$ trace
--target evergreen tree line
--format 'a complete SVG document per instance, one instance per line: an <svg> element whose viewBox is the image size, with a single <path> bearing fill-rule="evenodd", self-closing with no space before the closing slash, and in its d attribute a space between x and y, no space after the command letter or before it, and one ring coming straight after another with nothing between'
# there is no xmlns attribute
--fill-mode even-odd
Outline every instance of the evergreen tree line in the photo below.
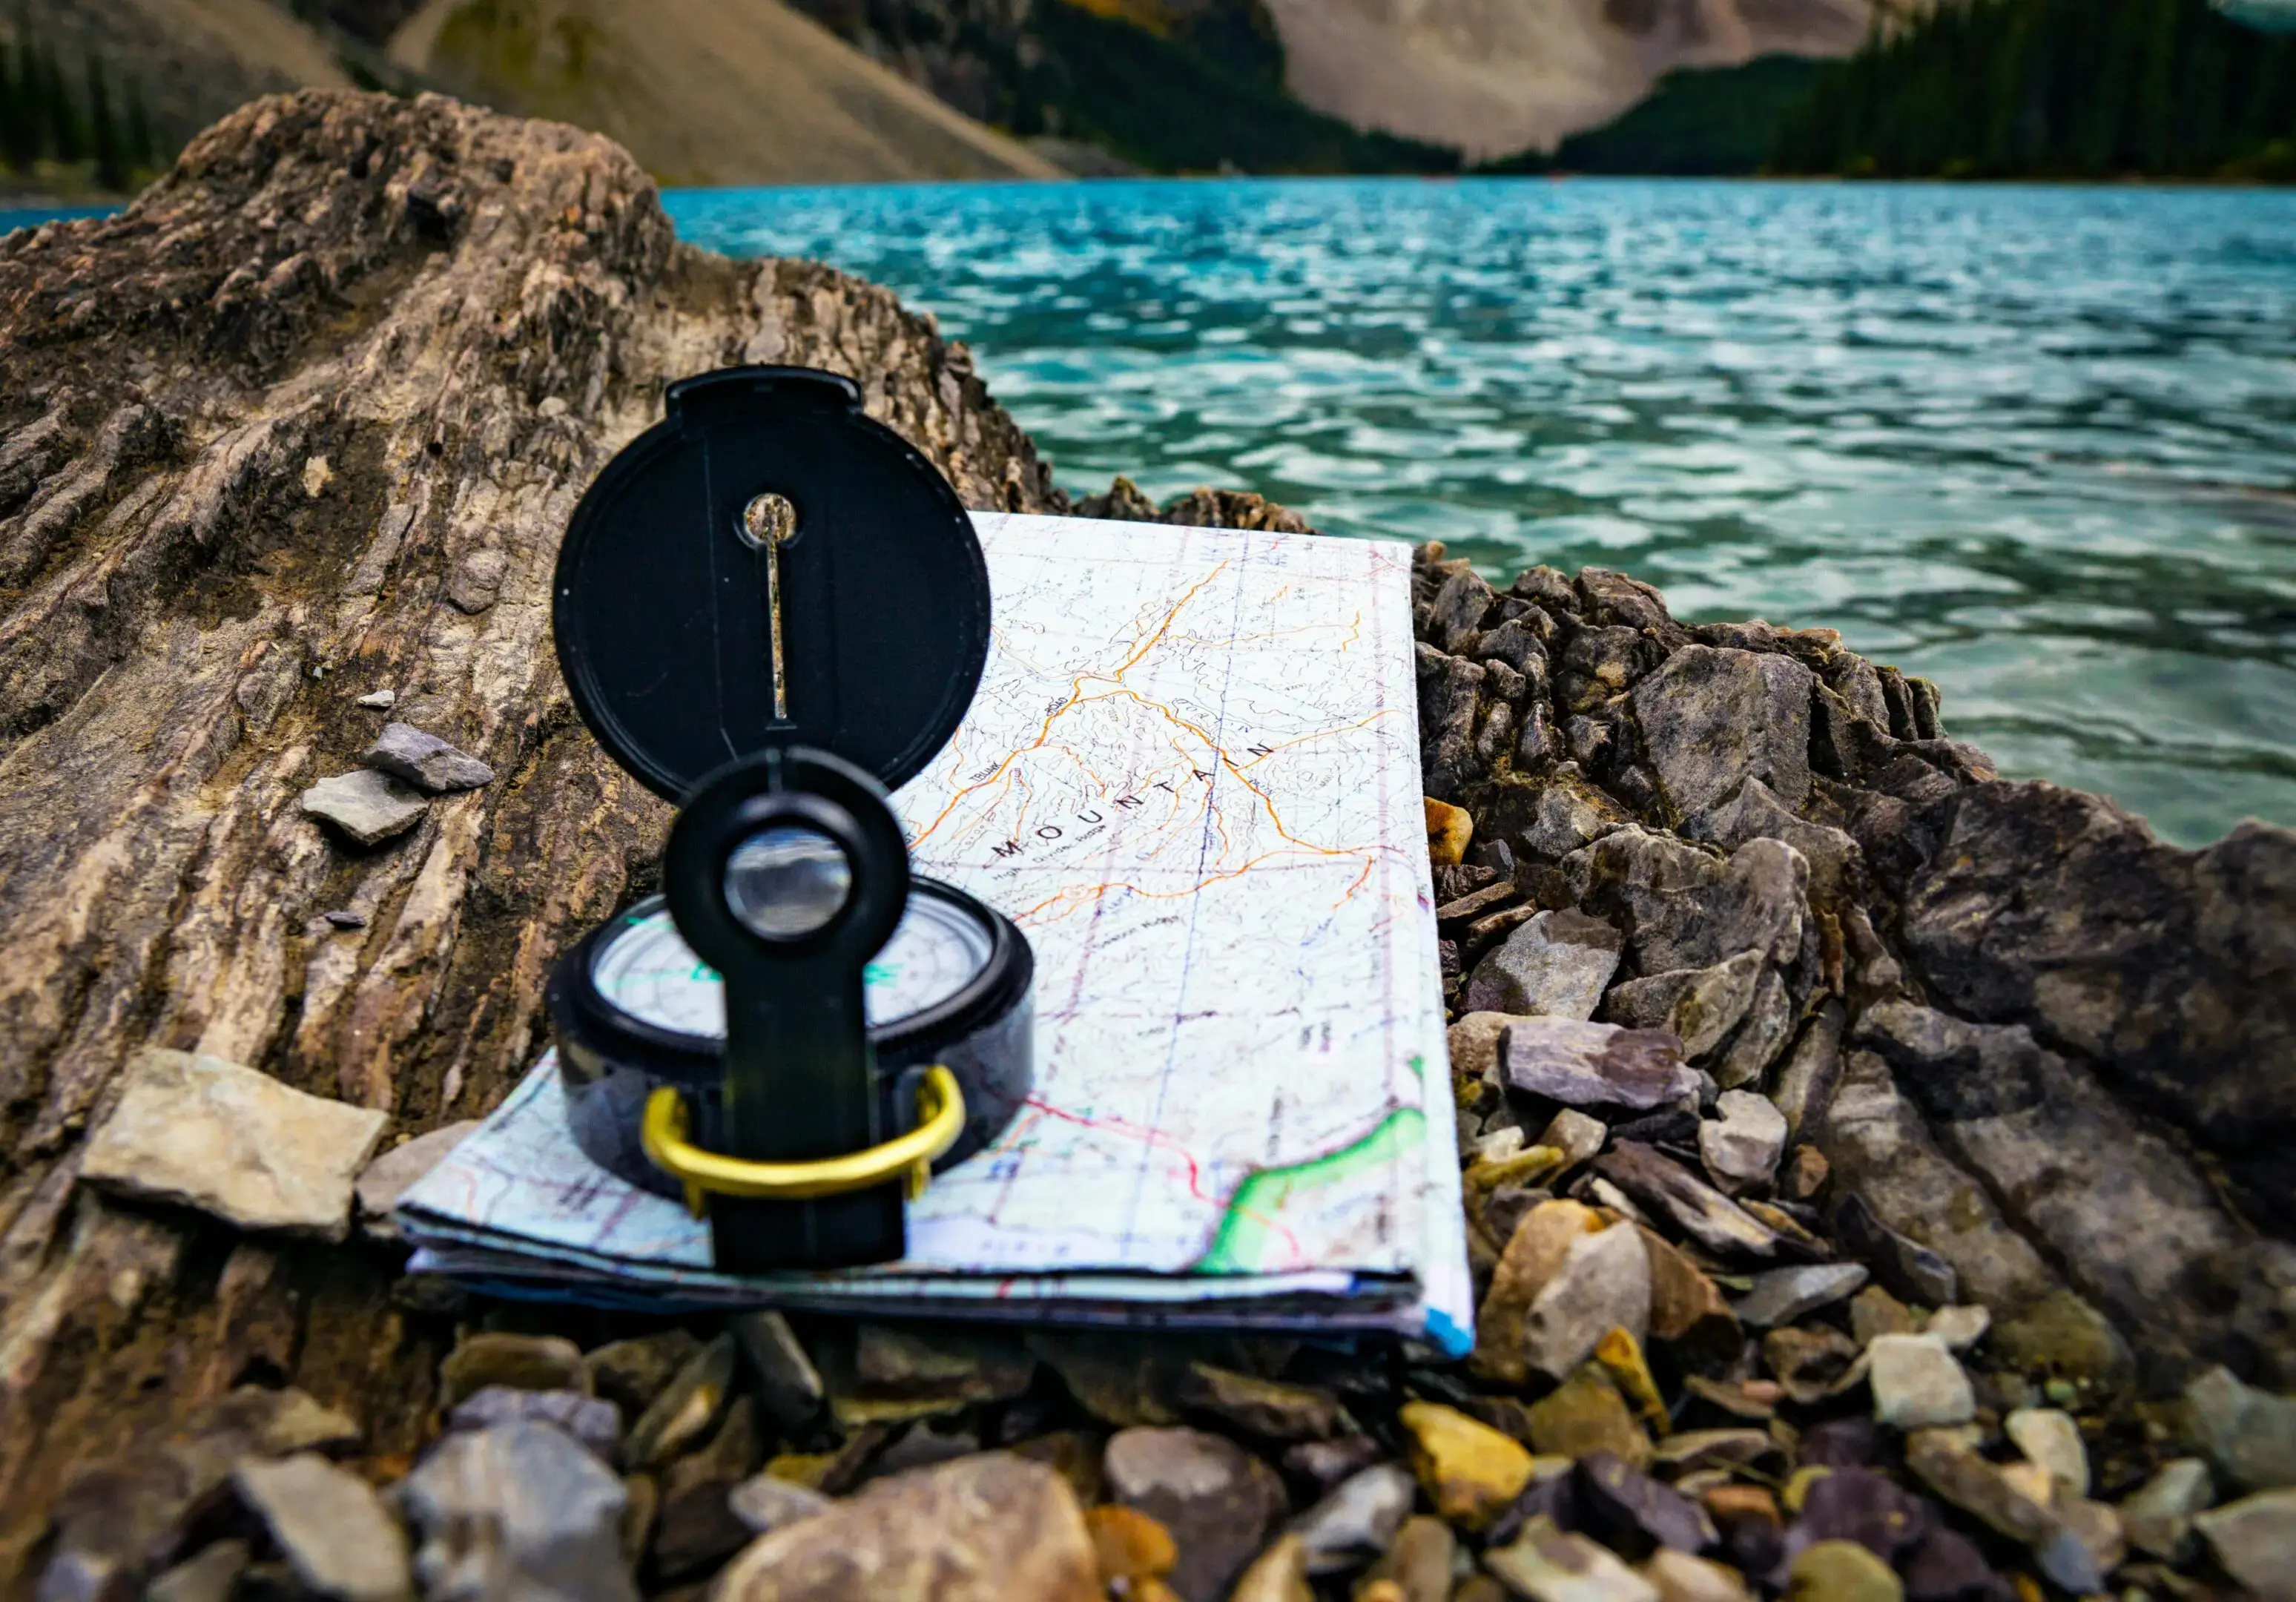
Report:
<svg viewBox="0 0 2296 1602"><path fill-rule="evenodd" d="M90 51L81 58L77 73L67 70L55 48L35 31L27 13L18 12L12 39L0 40L0 158L9 168L29 173L39 160L92 164L96 182L103 188L122 193L134 186L137 175L154 172L168 160L148 113L140 84L130 75L119 84L102 55Z"/></svg>
<svg viewBox="0 0 2296 1602"><path fill-rule="evenodd" d="M2296 178L2296 37L2265 35L2225 20L2203 0L1942 0L1926 17L1875 36L1858 54L1824 69L1800 109L1784 119L1771 165L1778 171L1905 177L2120 176Z"/></svg>

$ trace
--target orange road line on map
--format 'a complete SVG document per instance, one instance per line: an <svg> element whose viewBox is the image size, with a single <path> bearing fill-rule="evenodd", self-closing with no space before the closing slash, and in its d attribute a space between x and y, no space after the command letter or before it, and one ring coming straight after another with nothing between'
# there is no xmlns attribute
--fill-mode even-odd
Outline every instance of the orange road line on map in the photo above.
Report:
<svg viewBox="0 0 2296 1602"><path fill-rule="evenodd" d="M1210 886L1245 875L1267 864L1293 853L1278 850L1267 852L1235 867L1208 875L1184 890L1163 891L1152 891L1128 881L1111 881L1092 885L1070 886L1013 916L1015 922L1022 922L1048 908L1069 902L1095 900L1112 891L1125 890L1144 900L1184 899ZM1357 878L1332 906L1341 905L1362 887L1382 848L1368 845L1349 850L1310 853L1326 857L1362 855L1365 861Z"/></svg>
<svg viewBox="0 0 2296 1602"><path fill-rule="evenodd" d="M1229 564L1224 560L1190 587L1169 610L1152 635L1141 642L1113 674L1090 673L1075 677L1069 700L1046 716L1037 738L1030 745L1010 753L988 778L957 792L933 821L919 833L913 845L929 837L963 799L979 788L993 783L1023 754L1048 743L1053 722L1080 702L1083 684L1091 678L1119 680L1168 630L1182 609Z"/></svg>

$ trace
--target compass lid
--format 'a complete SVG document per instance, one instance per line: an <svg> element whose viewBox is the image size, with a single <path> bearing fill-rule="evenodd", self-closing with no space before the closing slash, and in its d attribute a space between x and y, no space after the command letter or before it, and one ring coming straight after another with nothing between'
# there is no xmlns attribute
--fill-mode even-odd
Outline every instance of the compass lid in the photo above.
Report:
<svg viewBox="0 0 2296 1602"><path fill-rule="evenodd" d="M979 540L955 489L918 450L864 413L859 389L848 378L812 369L747 366L687 378L668 390L666 416L611 460L578 505L560 552L553 595L558 660L578 711L611 757L660 795L682 802L703 777L735 759L799 744L832 752L896 788L922 769L951 736L977 689L989 642L990 590Z"/></svg>

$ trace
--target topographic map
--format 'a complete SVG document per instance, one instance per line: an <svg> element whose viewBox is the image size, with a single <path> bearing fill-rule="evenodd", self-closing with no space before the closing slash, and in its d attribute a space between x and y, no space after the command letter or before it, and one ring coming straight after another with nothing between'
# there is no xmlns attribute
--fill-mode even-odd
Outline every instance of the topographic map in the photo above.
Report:
<svg viewBox="0 0 2296 1602"><path fill-rule="evenodd" d="M908 1257L882 1269L741 1282L709 1273L707 1232L674 1203L637 1192L588 1166L564 1135L549 1057L490 1121L403 1199L399 1224L438 1269L498 1277L614 1282L690 1294L1025 1312L1281 1325L1365 1323L1406 1327L1456 1347L1472 1327L1421 801L1406 546L1331 538L978 513L996 606L991 656L966 719L933 764L894 797L918 871L957 884L1013 917L1036 951L1036 1091L1000 1142L939 1177L911 1211Z"/></svg>

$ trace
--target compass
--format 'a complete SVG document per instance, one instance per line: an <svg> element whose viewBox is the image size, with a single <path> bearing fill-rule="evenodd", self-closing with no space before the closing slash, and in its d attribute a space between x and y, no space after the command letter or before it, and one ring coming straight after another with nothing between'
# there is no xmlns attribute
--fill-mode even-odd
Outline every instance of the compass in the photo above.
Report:
<svg viewBox="0 0 2296 1602"><path fill-rule="evenodd" d="M681 1198L709 1220L715 1267L735 1273L888 1261L906 1249L906 1200L1002 1133L1032 1083L1032 954L1010 921L955 887L914 875L885 793L919 772L944 745L972 701L986 658L990 594L978 538L953 489L921 455L866 415L850 381L811 369L742 366L672 385L663 420L611 460L577 508L560 553L553 631L575 709L616 763L680 807L663 856L663 891L590 933L560 961L547 990L573 1135L586 1157L636 1186Z"/></svg>

